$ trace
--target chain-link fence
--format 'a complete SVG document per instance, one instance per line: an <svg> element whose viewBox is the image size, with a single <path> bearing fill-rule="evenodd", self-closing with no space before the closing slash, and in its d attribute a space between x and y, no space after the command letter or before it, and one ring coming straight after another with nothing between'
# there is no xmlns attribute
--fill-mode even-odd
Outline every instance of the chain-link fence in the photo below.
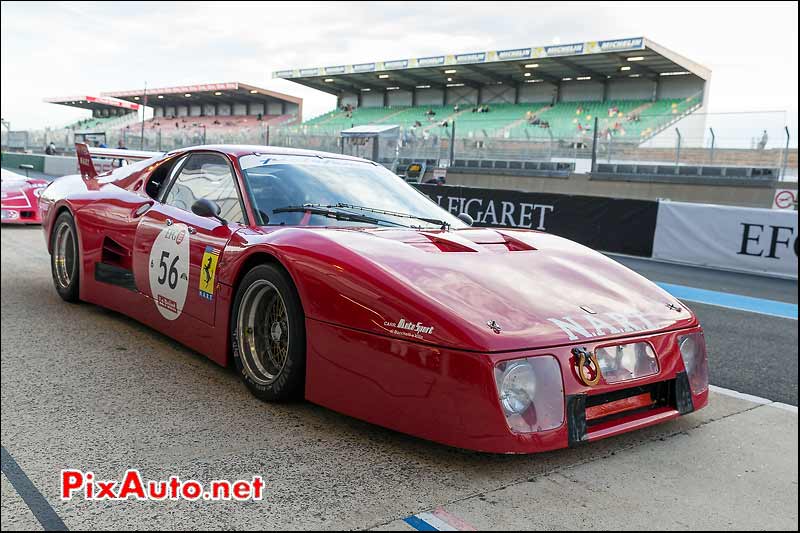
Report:
<svg viewBox="0 0 800 533"><path fill-rule="evenodd" d="M610 163L631 162L664 164L766 167L777 170L773 174L790 179L797 179L797 120L783 112L765 113L694 113L686 115L647 115L645 124L639 124L637 115L594 117L592 121L574 119L558 125L537 123L534 117L512 121L505 127L497 127L498 119L471 114L463 120L435 121L432 117L409 127L401 127L396 138L381 139L380 154L383 161L389 163L398 159L427 160L487 160L575 162L576 172L590 172L594 162ZM349 144L341 139L342 126L310 125L262 125L245 128L205 128L186 123L176 123L176 127L156 127L151 121L106 131L103 139L107 146L162 151L203 144L253 144L309 149L371 157L371 146ZM76 135L72 130L53 130L17 132L3 130L2 149L41 152L50 141L62 152L72 153Z"/></svg>
<svg viewBox="0 0 800 533"><path fill-rule="evenodd" d="M694 113L679 121L668 125L641 143L628 143L612 132L601 131L597 141L597 160L603 162L628 162L687 165L745 166L778 169L781 176L796 179L798 166L797 159L797 124L790 126L789 118L785 112L753 112L749 113Z"/></svg>

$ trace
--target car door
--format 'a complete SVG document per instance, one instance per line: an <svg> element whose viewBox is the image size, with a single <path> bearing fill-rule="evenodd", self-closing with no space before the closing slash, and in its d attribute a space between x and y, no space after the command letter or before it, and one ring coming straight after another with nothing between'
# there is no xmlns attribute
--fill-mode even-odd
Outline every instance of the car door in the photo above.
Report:
<svg viewBox="0 0 800 533"><path fill-rule="evenodd" d="M194 152L178 163L169 183L163 188L158 201L142 216L137 228L134 263L134 273L138 287L151 301L164 320L180 322L185 315L213 326L215 318L216 267L225 245L240 225L246 223L244 209L233 169L225 156L215 152ZM192 212L193 203L204 198L216 202L220 208L219 218L199 216Z"/></svg>

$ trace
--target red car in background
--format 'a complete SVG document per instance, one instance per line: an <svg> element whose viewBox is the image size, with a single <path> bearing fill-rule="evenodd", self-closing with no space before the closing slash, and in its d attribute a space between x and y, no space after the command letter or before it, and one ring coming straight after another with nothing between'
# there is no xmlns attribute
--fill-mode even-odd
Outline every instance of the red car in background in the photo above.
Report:
<svg viewBox="0 0 800 533"><path fill-rule="evenodd" d="M39 195L49 182L39 179L32 179L5 169L0 169L2 187L1 210L2 208L1 220L3 224L40 224L41 220L39 212Z"/></svg>
<svg viewBox="0 0 800 533"><path fill-rule="evenodd" d="M704 407L708 400L708 376L704 335L695 315L681 302L641 276L601 254L562 238L537 231L472 228L468 217L449 214L384 167L370 161L335 154L259 146L201 146L160 154L102 175L95 173L91 156L131 157L132 153L77 146L81 174L57 179L41 194L43 225L56 291L68 302L86 301L124 313L225 365L232 363L253 395L269 402L301 398L369 422L456 447L499 453L530 453L576 445L659 423Z"/></svg>

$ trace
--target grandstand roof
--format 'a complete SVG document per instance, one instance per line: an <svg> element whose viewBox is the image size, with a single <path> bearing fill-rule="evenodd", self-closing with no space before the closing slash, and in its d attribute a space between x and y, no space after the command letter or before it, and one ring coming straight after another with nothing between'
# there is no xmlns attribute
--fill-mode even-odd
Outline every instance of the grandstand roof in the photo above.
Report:
<svg viewBox="0 0 800 533"><path fill-rule="evenodd" d="M107 96L97 96L85 95L83 96L62 97L44 98L45 102L92 110L107 109L117 109L122 108L131 111L137 111L140 107L138 103L123 100Z"/></svg>
<svg viewBox="0 0 800 533"><path fill-rule="evenodd" d="M220 101L255 102L263 102L267 100L285 101L301 105L302 99L285 94L238 82L230 82L161 88L147 88L148 105L158 105L162 106L173 105L202 104L212 104ZM143 103L145 94L144 88L134 90L107 92L101 93L102 95L117 98L131 102Z"/></svg>
<svg viewBox="0 0 800 533"><path fill-rule="evenodd" d="M710 70L643 37L632 38L457 54L343 65L274 71L273 78L283 78L332 94L365 90L385 90L435 87L480 86L500 83L519 84L526 82L543 81L558 83L562 81L638 77L655 79L662 76L691 74L706 80L710 77Z"/></svg>

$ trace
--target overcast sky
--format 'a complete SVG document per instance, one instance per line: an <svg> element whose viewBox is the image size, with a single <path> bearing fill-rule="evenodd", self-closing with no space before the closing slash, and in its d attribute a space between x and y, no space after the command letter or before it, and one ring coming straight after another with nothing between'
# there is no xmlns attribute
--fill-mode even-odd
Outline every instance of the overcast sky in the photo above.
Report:
<svg viewBox="0 0 800 533"><path fill-rule="evenodd" d="M281 2L225 3L119 2L3 2L0 20L2 31L2 117L16 129L62 126L89 113L42 102L45 97L96 94L100 92L141 88L146 81L149 87L230 81L240 81L304 97L305 119L330 110L336 102L332 97L285 80L272 80L271 73L276 70L444 54L640 36L644 36L712 69L710 111L786 110L796 118L798 102L798 10L796 2L701 3L611 2L405 2L301 3Z"/></svg>

